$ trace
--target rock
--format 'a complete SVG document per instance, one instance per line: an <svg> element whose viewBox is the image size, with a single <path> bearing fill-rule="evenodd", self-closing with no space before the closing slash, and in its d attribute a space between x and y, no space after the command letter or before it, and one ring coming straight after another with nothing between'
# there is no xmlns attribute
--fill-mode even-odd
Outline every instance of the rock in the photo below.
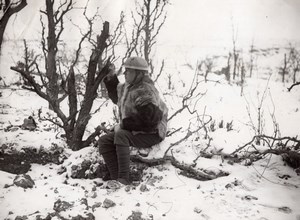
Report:
<svg viewBox="0 0 300 220"><path fill-rule="evenodd" d="M258 198L254 196L249 195L245 195L247 196L242 197L242 200L249 200L247 201L254 200L258 200Z"/></svg>
<svg viewBox="0 0 300 220"><path fill-rule="evenodd" d="M91 213L88 213L86 217L84 217L81 215L76 216L71 218L71 220L95 220L95 216Z"/></svg>
<svg viewBox="0 0 300 220"><path fill-rule="evenodd" d="M71 168L71 177L74 178L84 178L85 176L85 171L81 169L81 167L77 165L72 165Z"/></svg>
<svg viewBox="0 0 300 220"><path fill-rule="evenodd" d="M73 206L72 204L65 201L61 201L59 198L54 204L54 205L53 209L57 212L65 211Z"/></svg>
<svg viewBox="0 0 300 220"><path fill-rule="evenodd" d="M88 209L88 202L86 198L82 198L80 201L80 203L86 206L86 209Z"/></svg>
<svg viewBox="0 0 300 220"><path fill-rule="evenodd" d="M300 168L300 153L292 151L287 152L289 153L282 154L282 157L285 162L291 167L295 169Z"/></svg>
<svg viewBox="0 0 300 220"><path fill-rule="evenodd" d="M55 214L56 213L49 213L44 219L41 215L37 215L35 220L51 220L52 218Z"/></svg>
<svg viewBox="0 0 300 220"><path fill-rule="evenodd" d="M81 167L86 170L90 168L91 164L92 164L90 160L86 160L86 159L82 162Z"/></svg>
<svg viewBox="0 0 300 220"><path fill-rule="evenodd" d="M62 166L58 169L57 174L61 175L63 173L67 171L65 170L67 170L65 166Z"/></svg>
<svg viewBox="0 0 300 220"><path fill-rule="evenodd" d="M98 163L94 163L90 165L87 171L86 176L88 179L92 179L97 178L98 174L101 173L102 173L101 170L102 169L100 164Z"/></svg>
<svg viewBox="0 0 300 220"><path fill-rule="evenodd" d="M195 206L194 211L195 213L200 214L202 211L200 208L196 207Z"/></svg>
<svg viewBox="0 0 300 220"><path fill-rule="evenodd" d="M95 203L92 207L92 211L94 212L96 208L97 208L101 207L102 203L100 202Z"/></svg>
<svg viewBox="0 0 300 220"><path fill-rule="evenodd" d="M128 192L131 190L131 186L129 185L128 184L125 188L125 191Z"/></svg>
<svg viewBox="0 0 300 220"><path fill-rule="evenodd" d="M5 183L4 188L8 188L14 185L12 184L6 184Z"/></svg>
<svg viewBox="0 0 300 220"><path fill-rule="evenodd" d="M144 184L143 183L140 187L140 191L143 192L149 191L149 188Z"/></svg>
<svg viewBox="0 0 300 220"><path fill-rule="evenodd" d="M230 160L228 160L227 163L231 165L234 165L234 161Z"/></svg>
<svg viewBox="0 0 300 220"><path fill-rule="evenodd" d="M28 218L28 217L24 215L25 216L18 216L14 219L17 220L27 220Z"/></svg>
<svg viewBox="0 0 300 220"><path fill-rule="evenodd" d="M97 193L95 191L91 196L91 198L96 198L97 197Z"/></svg>
<svg viewBox="0 0 300 220"><path fill-rule="evenodd" d="M292 211L289 207L279 207L278 210L285 213L289 214L293 212Z"/></svg>
<svg viewBox="0 0 300 220"><path fill-rule="evenodd" d="M33 188L33 187L35 184L31 177L29 175L25 174L20 174L22 175L17 175L14 180L15 181L13 181L15 185L26 189L27 188Z"/></svg>
<svg viewBox="0 0 300 220"><path fill-rule="evenodd" d="M201 216L202 218L207 220L211 218L209 216L205 214L201 214Z"/></svg>
<svg viewBox="0 0 300 220"><path fill-rule="evenodd" d="M239 180L235 179L234 181L225 185L225 188L228 189L233 188L237 186L242 185L242 182Z"/></svg>
<svg viewBox="0 0 300 220"><path fill-rule="evenodd" d="M106 198L103 203L102 207L107 208L114 207L116 205L115 202L114 202L111 200Z"/></svg>
<svg viewBox="0 0 300 220"><path fill-rule="evenodd" d="M35 130L36 126L37 128L36 123L32 116L29 116L26 120L25 118L21 127L23 129L29 130L31 131Z"/></svg>
<svg viewBox="0 0 300 220"><path fill-rule="evenodd" d="M139 149L138 150L138 154L143 157L147 157L152 149L153 148L141 148Z"/></svg>
<svg viewBox="0 0 300 220"><path fill-rule="evenodd" d="M145 164L141 164L137 163L137 164L132 165L131 164L130 171L129 175L131 180L135 182L140 182L142 180L143 174L146 168L147 168Z"/></svg>
<svg viewBox="0 0 300 220"><path fill-rule="evenodd" d="M131 220L144 220L146 219L142 218L142 213L139 211L132 211L132 214L126 219Z"/></svg>
<svg viewBox="0 0 300 220"><path fill-rule="evenodd" d="M92 162L88 160L84 160L81 164L82 165L72 165L71 170L71 177L74 178L78 178L83 179L81 178L86 178L86 171L90 169L91 163Z"/></svg>

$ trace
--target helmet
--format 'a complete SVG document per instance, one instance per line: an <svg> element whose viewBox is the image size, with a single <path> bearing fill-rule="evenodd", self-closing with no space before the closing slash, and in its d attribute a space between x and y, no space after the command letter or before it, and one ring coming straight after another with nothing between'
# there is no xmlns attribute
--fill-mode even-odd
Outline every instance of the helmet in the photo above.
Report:
<svg viewBox="0 0 300 220"><path fill-rule="evenodd" d="M146 60L140 57L132 57L128 58L124 63L123 66L126 68L141 70L149 71L148 70L148 64Z"/></svg>

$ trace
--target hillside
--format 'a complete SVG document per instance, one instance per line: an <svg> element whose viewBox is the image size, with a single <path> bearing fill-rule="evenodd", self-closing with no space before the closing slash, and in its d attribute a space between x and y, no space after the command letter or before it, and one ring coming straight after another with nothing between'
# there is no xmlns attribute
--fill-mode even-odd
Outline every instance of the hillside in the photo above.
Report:
<svg viewBox="0 0 300 220"><path fill-rule="evenodd" d="M1 160L10 154L26 153L30 156L19 165L13 166L13 172L18 172L18 167L27 166L28 174L34 182L33 187L24 189L13 184L17 174L0 171L1 179L0 185L1 219L14 219L18 216L25 216L29 219L48 219L50 215L55 219L71 219L72 215L76 219L216 219L298 219L300 214L298 203L300 194L299 188L300 176L284 162L281 156L268 154L262 159L247 166L242 162L235 163L216 155L211 158L198 157L195 168L216 176L222 172L227 174L222 177L206 181L201 181L185 177L181 171L169 163L152 167L132 163L132 171L140 175L141 179L128 187L113 191L106 189L103 181L95 170L102 161L97 148L92 146L76 152L69 151L61 136L61 131L50 123L38 121L38 108L45 108L46 103L32 93L15 87L2 89L1 106ZM211 115L215 122L215 131L209 130L209 135L212 139L207 152L216 152L222 149L222 152L229 153L251 140L253 133L249 121L245 100L239 93L240 87L233 85L229 85L221 79L221 83L208 82L200 88L208 91L203 100L199 101L198 111L203 112L204 106L207 115ZM268 86L268 91L272 94L277 122L282 136L299 136L299 87L289 93L281 83L271 82ZM204 139L205 132L201 130L178 145L173 147L172 151L177 160L191 165L203 149L207 147L208 140ZM183 113L170 124L170 128L183 127L180 132L167 138L164 142L152 149L148 158L159 158L171 144L181 139L188 130L187 116L192 119L192 131L197 125L191 114ZM255 101L255 96L265 90L267 81L263 80L249 81L244 92ZM90 129L113 115L106 114L112 107L109 101L91 120ZM272 132L272 124L269 120L272 102L269 95L265 100L265 134ZM34 131L25 130L20 127L27 116L33 116L38 125ZM232 131L219 126L222 119L225 124L232 121ZM168 104L176 110L175 99L167 98ZM42 159L30 164L33 158L38 156ZM80 174L80 168L88 166L88 170ZM10 165L19 158L11 157ZM256 109L250 111L254 118ZM105 100L99 99L96 106ZM110 207L109 199L114 205Z"/></svg>

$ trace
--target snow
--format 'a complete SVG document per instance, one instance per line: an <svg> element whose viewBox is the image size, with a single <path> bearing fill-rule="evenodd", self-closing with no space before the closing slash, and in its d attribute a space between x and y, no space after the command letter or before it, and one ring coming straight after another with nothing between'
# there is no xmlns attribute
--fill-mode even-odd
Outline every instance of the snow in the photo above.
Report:
<svg viewBox="0 0 300 220"><path fill-rule="evenodd" d="M0 219L14 219L18 216L27 215L29 219L35 219L39 214L44 218L54 211L54 203L59 200L69 202L73 206L59 213L65 218L92 213L97 219L126 219L134 212L141 212L144 219L167 219L178 220L185 219L194 220L203 219L300 220L300 176L290 167L284 163L281 156L269 155L249 166L244 163L229 163L219 155L209 159L202 157L198 158L195 168L215 172L225 171L230 175L207 181L200 181L185 177L169 163L145 169L142 182L135 186L125 187L115 191L107 189L101 178L89 179L75 179L71 177L73 165L81 164L86 158L95 162L102 161L97 148L91 146L75 152L68 149L60 129L49 122L37 120L40 108L43 115L55 115L47 109L48 103L33 93L22 89L16 85L11 85L7 88L1 87L0 110L0 139L1 153L20 152L25 148L42 149L50 152L58 147L62 149L66 160L60 165L50 163L45 165L33 164L28 174L36 182L32 189L23 189L12 184L16 175L0 170ZM291 81L281 83L277 68L281 65L287 44L282 44L299 38L299 3L292 0L245 1L229 0L222 4L218 1L176 1L171 4L167 22L160 39L155 62L158 66L163 58L166 62L165 72L156 84L168 106L170 116L182 106L181 99L191 88L197 63L206 57L216 55L216 64L213 71L219 70L226 65L226 56L232 43L230 14L239 29L238 45L243 49L243 59L249 60L248 47L254 37L257 51L257 67L252 78L247 77L242 96L240 85L235 82L228 83L222 75L209 74L207 84L200 75L201 82L194 94L207 93L202 97L195 97L190 104L190 109L195 109L204 123L212 119L207 128L214 122L214 131L209 130L208 135L211 140L205 138L206 132L202 129L171 149L177 160L190 165L209 144L208 152L232 153L239 147L250 141L255 134L258 124L258 108L261 104L263 127L263 133L271 136L274 132L274 123L278 124L281 136L299 137L300 107L300 87L294 87L291 92L286 91ZM24 20L16 18L5 38L14 40L5 43L2 52L0 74L8 85L19 80L19 76L8 69L23 55L21 37L30 38L36 30L37 22L27 14L32 12L27 8L23 13ZM176 142L185 136L188 130L193 131L202 126L194 115L185 110L169 122L169 131L183 128L150 150L149 158L161 158L172 143ZM114 124L113 103L102 98L97 98L93 107L94 114L88 125L86 135L103 121L109 126ZM103 6L107 15L115 19L111 12L120 10L131 5L115 0L113 5L106 1ZM25 118L33 116L39 126L35 131L24 130L20 128ZM166 81L168 73L172 75L174 89L168 90ZM108 198L117 204L113 207L104 208L102 203ZM225 125L232 122L232 130L227 130ZM66 167L66 172L58 174L62 167ZM26 32L20 23L32 30ZM34 7L37 11L41 6L35 2ZM67 111L67 103L63 102L63 110ZM170 37L170 33L179 33L174 37ZM83 199L87 199L88 207L83 203ZM141 190L141 186L146 186L147 190ZM60 219L57 215L51 219ZM4 131L10 126L11 131ZM222 121L224 126L218 126Z"/></svg>
<svg viewBox="0 0 300 220"><path fill-rule="evenodd" d="M125 219L134 212L140 211L145 219L174 219L276 219L280 220L295 219L300 215L299 199L300 195L299 185L300 177L289 167L285 165L280 156L268 156L250 166L239 164L230 165L220 157L216 156L211 159L198 158L196 168L217 171L221 170L229 173L229 175L208 181L199 181L187 178L179 174L179 170L175 168L169 163L144 170L142 183L128 191L122 188L117 191L111 191L105 188L102 179L70 179L72 165L80 164L86 157L95 161L102 160L96 148L88 147L76 152L66 149L67 158L62 165L49 164L45 165L33 164L28 173L35 182L35 186L31 189L23 189L13 185L13 180L16 175L0 171L0 193L1 219L8 218L13 219L18 215L29 215L34 220L37 214L46 217L48 213L53 212L53 205L59 199L73 204L73 208L60 213L67 218L88 212L92 212L96 219ZM216 131L208 133L213 138L210 149L215 150L223 149L224 153L231 153L239 146L249 141L254 134L246 123L248 119L244 98L239 96L238 87L234 85L209 83L206 85L207 95L199 103L200 114L205 103L207 114L211 115L216 121ZM39 122L37 130L33 132L19 129L12 132L4 132L3 129L10 124L17 125L22 124L22 119L36 112L39 107L45 106L41 99L32 93L22 90L2 89L3 95L1 99L1 106L10 106L3 109L5 113L1 115L1 144L14 142L11 148L19 150L27 146L38 148L42 146L49 149L53 148L53 142L67 148L62 139L57 137L57 131L52 130L44 131L45 122ZM299 105L299 88L295 87L292 93L285 92L284 88L280 82L271 82L270 91L278 97L273 100L276 107L276 116L283 135L288 136L299 135L298 125L299 115L296 110ZM198 154L200 150L206 148L207 140L203 139L204 134L203 131L192 137L173 148L174 156L180 161L191 164ZM170 144L185 136L185 128L153 148L148 157L153 158L161 158ZM248 79L244 94L254 95L265 89L267 81L263 80L255 82ZM90 207L109 198L117 204L110 208L97 207L92 210L85 210L86 206L81 203L82 198L86 198ZM224 122L233 121L233 130L229 131L224 128L218 128L218 124L223 118ZM179 115L171 127L179 125L182 117L188 117L187 112ZM63 164L68 170L62 174L56 174ZM95 115L91 124L97 124L99 117ZM139 191L142 184L146 185L148 191ZM266 101L265 108L273 105L270 101ZM284 175L290 175L289 179L279 178ZM108 109L113 106L109 104L103 107ZM283 212L287 206L291 211ZM37 104L29 106L29 102ZM271 127L267 122L265 127ZM11 185L6 189L5 184Z"/></svg>

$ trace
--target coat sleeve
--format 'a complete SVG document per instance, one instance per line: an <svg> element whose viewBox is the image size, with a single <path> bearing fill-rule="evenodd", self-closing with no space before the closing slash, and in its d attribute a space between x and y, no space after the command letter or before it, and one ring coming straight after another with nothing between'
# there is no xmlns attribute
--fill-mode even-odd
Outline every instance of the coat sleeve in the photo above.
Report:
<svg viewBox="0 0 300 220"><path fill-rule="evenodd" d="M113 75L115 76L111 76L113 77L109 79L105 78L104 81L106 87L108 91L108 95L110 99L111 99L114 104L117 104L118 100L117 85L118 87L119 81L116 75Z"/></svg>

